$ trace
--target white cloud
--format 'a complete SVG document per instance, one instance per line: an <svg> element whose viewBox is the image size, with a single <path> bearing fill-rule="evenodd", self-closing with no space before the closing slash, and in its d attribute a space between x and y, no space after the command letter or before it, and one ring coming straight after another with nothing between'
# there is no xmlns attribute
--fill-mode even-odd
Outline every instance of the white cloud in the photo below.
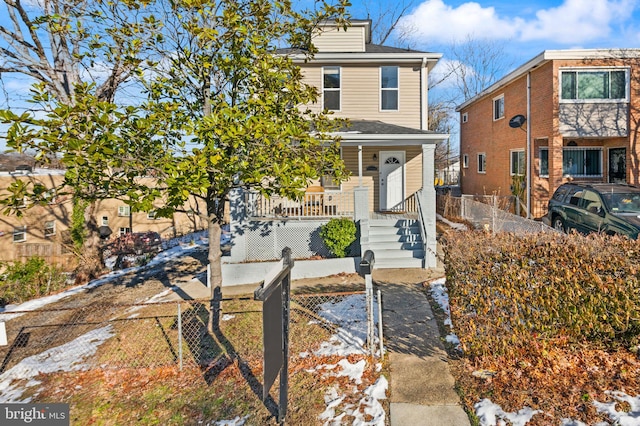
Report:
<svg viewBox="0 0 640 426"><path fill-rule="evenodd" d="M518 26L522 24L521 19L504 19L498 16L493 7L484 8L479 4L474 2L464 3L457 7L448 6L441 0L427 0L419 5L417 9L410 15L406 16L401 23L402 30L410 39L423 41L431 44L439 42L446 43L463 40L470 34L480 34L483 38L494 39L511 38L516 34Z"/></svg>
<svg viewBox="0 0 640 426"><path fill-rule="evenodd" d="M535 20L526 23L520 30L519 39L523 41L542 40L552 40L562 43L581 43L606 38L611 34L611 24L627 19L635 6L636 1L630 0L613 1L607 0L567 0L558 7L537 11Z"/></svg>
<svg viewBox="0 0 640 426"><path fill-rule="evenodd" d="M611 34L613 27L632 19L632 12L637 6L639 0L564 0L559 6L536 11L534 15L520 16L500 16L494 7L484 7L476 2L467 2L455 7L445 4L443 0L427 0L422 3L409 15L404 18L401 25L407 39L423 44L446 43L462 41L469 36L480 36L487 39L517 40L522 42L537 41L576 45L606 38Z"/></svg>

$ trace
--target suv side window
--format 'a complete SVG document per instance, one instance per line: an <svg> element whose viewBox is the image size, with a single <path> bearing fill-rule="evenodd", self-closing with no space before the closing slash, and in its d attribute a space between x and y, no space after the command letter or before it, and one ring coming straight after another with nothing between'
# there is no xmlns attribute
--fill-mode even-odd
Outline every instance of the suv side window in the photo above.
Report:
<svg viewBox="0 0 640 426"><path fill-rule="evenodd" d="M601 211L602 207L602 202L600 198L594 191L585 190L581 202L579 206L590 212L596 214Z"/></svg>
<svg viewBox="0 0 640 426"><path fill-rule="evenodd" d="M564 197L568 191L569 187L567 186L560 186L556 191L553 196L553 199L557 201L561 201L565 198Z"/></svg>
<svg viewBox="0 0 640 426"><path fill-rule="evenodd" d="M578 205L583 193L582 189L578 187L574 187L569 190L568 195L567 202L572 205L578 206Z"/></svg>

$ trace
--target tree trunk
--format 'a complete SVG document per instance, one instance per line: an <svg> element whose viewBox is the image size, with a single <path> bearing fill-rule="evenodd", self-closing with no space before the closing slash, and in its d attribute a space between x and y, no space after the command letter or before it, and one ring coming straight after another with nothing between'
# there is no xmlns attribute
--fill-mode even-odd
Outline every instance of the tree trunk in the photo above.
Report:
<svg viewBox="0 0 640 426"><path fill-rule="evenodd" d="M100 239L95 214L97 207L97 202L93 201L89 205L85 210L85 221L87 228L80 258L81 263L76 270L76 284L85 283L100 276L104 272L102 253L100 245Z"/></svg>
<svg viewBox="0 0 640 426"><path fill-rule="evenodd" d="M209 245L208 260L210 265L208 280L211 287L211 299L210 303L211 311L208 327L210 332L218 331L220 322L222 294L221 290L222 284L222 273L221 258L222 254L220 246L221 228L218 217L210 214L208 222L208 235Z"/></svg>

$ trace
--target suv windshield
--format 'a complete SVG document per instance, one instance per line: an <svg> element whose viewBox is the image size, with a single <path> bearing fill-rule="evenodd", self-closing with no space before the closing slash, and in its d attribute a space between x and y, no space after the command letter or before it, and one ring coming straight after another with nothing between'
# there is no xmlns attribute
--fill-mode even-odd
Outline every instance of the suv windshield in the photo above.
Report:
<svg viewBox="0 0 640 426"><path fill-rule="evenodd" d="M640 213L640 193L603 193L602 196L609 209L613 213Z"/></svg>

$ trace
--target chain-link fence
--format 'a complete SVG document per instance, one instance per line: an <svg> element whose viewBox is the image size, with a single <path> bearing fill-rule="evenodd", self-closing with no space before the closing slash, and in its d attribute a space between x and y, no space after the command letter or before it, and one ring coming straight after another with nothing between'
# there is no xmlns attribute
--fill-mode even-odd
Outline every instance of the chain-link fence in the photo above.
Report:
<svg viewBox="0 0 640 426"><path fill-rule="evenodd" d="M534 233L541 232L557 232L543 222L525 218L519 215L511 213L516 207L510 197L500 197L494 196L478 197L463 195L461 198L460 214L463 219L473 223L476 228L494 232Z"/></svg>
<svg viewBox="0 0 640 426"><path fill-rule="evenodd" d="M65 309L44 308L31 311L0 312L0 325L6 329L7 344L0 347L0 375L13 369L36 369L41 372L100 369L147 368L171 365L209 367L230 351L224 336L209 333L207 328L210 309L209 300L183 300L160 303L124 304L97 303L79 308ZM291 299L291 334L292 350L300 352L316 350L319 342L326 341L343 326L341 316L347 309L351 337L364 345L367 331L367 318L364 292L344 293L294 294ZM237 335L241 331L241 341L262 347L262 304L249 297L222 300L221 334ZM20 372L14 372L17 378L21 376Z"/></svg>

